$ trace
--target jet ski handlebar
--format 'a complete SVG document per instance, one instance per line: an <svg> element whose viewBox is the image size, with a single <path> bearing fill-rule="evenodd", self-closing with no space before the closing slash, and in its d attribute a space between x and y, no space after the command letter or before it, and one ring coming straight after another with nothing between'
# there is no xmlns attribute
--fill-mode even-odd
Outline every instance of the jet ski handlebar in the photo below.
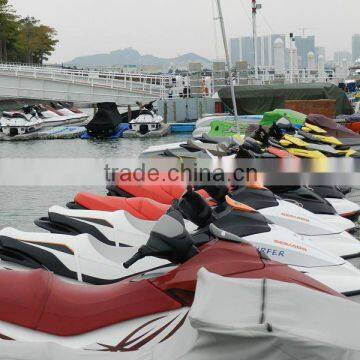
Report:
<svg viewBox="0 0 360 360"><path fill-rule="evenodd" d="M139 250L134 256L123 264L124 268L127 269L129 268L138 261L145 257L143 255Z"/></svg>
<svg viewBox="0 0 360 360"><path fill-rule="evenodd" d="M174 210L164 215L155 225L150 235L146 245L140 247L137 253L133 257L123 264L124 268L128 268L138 261L146 257L151 256L167 260L172 263L176 264L180 264L185 262L197 254L198 250L194 244L190 235L186 230L183 217L178 211Z"/></svg>
<svg viewBox="0 0 360 360"><path fill-rule="evenodd" d="M140 247L138 251L134 254L132 258L131 258L123 264L124 268L128 269L129 268L138 261L146 257L151 256L155 256L159 255L159 251L155 249L153 249L149 246L147 245L143 245L145 246ZM150 241L151 239L151 235L149 240Z"/></svg>

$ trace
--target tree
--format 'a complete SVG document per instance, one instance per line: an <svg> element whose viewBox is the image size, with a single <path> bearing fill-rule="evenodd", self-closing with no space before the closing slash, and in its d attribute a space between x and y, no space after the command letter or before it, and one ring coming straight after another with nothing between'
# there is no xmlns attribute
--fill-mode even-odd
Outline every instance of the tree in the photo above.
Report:
<svg viewBox="0 0 360 360"><path fill-rule="evenodd" d="M40 23L38 19L29 16L21 19L17 16L13 7L7 2L10 0L0 0L0 61L13 61L31 63L43 63L53 52L58 41L56 38L57 33L54 29L46 25Z"/></svg>
<svg viewBox="0 0 360 360"><path fill-rule="evenodd" d="M19 51L24 62L29 63L38 63L42 64L44 60L48 60L48 56L52 54L58 41L56 38L57 33L54 29L48 26L40 24L40 21L32 17L27 17L20 20Z"/></svg>
<svg viewBox="0 0 360 360"><path fill-rule="evenodd" d="M8 50L12 51L15 48L17 40L19 24L18 19L12 6L8 4L8 0L0 0L0 61L8 61Z"/></svg>
<svg viewBox="0 0 360 360"><path fill-rule="evenodd" d="M33 61L37 63L43 64L44 60L48 60L48 57L54 52L56 44L59 42L56 38L56 33L55 29L45 25L40 25L35 28L34 40L33 57Z"/></svg>

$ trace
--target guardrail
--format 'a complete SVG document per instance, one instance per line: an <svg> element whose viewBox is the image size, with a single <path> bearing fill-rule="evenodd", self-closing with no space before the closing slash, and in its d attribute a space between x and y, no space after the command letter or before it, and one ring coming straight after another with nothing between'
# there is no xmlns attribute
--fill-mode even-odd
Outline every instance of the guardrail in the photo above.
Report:
<svg viewBox="0 0 360 360"><path fill-rule="evenodd" d="M89 86L102 86L116 89L127 90L131 92L140 93L162 97L167 97L167 88L171 81L171 77L164 75L154 75L127 73L100 71L83 70L67 68L63 68L44 66L34 66L4 63L0 63L0 73L18 77L30 77L36 79L41 79L74 83L85 84L89 84Z"/></svg>

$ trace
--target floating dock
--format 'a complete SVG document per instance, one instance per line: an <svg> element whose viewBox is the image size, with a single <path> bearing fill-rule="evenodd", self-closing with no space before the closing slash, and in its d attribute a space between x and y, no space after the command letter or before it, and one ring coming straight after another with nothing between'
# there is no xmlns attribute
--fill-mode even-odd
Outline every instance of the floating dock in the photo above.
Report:
<svg viewBox="0 0 360 360"><path fill-rule="evenodd" d="M191 133L195 130L196 126L196 123L194 122L190 122L192 123L175 123L171 124L171 133Z"/></svg>

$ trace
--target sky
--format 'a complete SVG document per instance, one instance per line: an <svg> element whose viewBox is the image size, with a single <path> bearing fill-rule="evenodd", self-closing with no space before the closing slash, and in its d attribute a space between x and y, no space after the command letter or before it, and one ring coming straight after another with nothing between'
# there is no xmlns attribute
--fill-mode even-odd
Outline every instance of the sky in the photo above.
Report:
<svg viewBox="0 0 360 360"><path fill-rule="evenodd" d="M68 61L78 56L104 53L132 46L143 54L150 54L162 57L173 57L189 52L193 52L211 59L224 54L219 37L220 31L217 27L218 40L215 41L215 25L213 9L214 0L9 0L20 16L31 15L41 20L44 24L54 27L58 33L59 44L50 61L58 63ZM360 32L359 20L360 8L360 0L257 0L264 5L258 17L258 35L274 33L289 33L302 34L301 28L306 28L305 35L315 34L317 38L317 46L326 46L327 56L331 58L334 51L351 49L351 35ZM250 35L252 31L250 7L251 0L222 0L223 10L228 38Z"/></svg>

